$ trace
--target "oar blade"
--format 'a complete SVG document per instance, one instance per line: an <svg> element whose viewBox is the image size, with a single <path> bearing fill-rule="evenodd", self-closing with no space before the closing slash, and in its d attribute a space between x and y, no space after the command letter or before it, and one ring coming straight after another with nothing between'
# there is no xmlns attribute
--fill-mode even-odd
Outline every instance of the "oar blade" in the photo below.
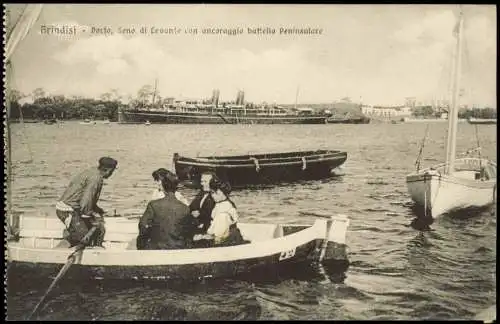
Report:
<svg viewBox="0 0 500 324"><path fill-rule="evenodd" d="M35 307L28 317L27 320L31 319L36 312L37 312L41 305L42 305L49 294L62 277L64 276L71 266L75 261L77 257L78 253L83 251L83 249L79 249L74 252L69 256L67 261L63 267L61 269L45 293Z"/></svg>
<svg viewBox="0 0 500 324"><path fill-rule="evenodd" d="M96 231L97 227L95 224L82 239L82 243L78 245L74 251L69 256L65 264L61 269L41 299L30 314L27 319L31 319L36 313L54 287L66 273L74 262L75 262L78 256L82 253L85 248L88 241L95 231Z"/></svg>

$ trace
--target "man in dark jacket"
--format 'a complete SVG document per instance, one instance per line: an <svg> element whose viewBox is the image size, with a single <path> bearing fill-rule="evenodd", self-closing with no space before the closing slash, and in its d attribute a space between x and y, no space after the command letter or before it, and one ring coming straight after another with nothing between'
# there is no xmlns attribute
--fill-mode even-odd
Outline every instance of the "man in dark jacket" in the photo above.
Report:
<svg viewBox="0 0 500 324"><path fill-rule="evenodd" d="M158 175L165 195L166 196L160 199L150 201L139 223L139 234L137 238L137 249L182 249L187 247L192 240L191 229L191 217L189 214L189 208L175 197L175 193L178 183L178 178L171 172L167 170Z"/></svg>
<svg viewBox="0 0 500 324"><path fill-rule="evenodd" d="M189 206L191 214L197 221L198 226L195 230L193 234L205 234L210 225L212 220L211 215L213 209L215 205L215 203L210 193L210 189L209 185L210 181L215 175L210 172L205 172L201 174L201 178L200 182L202 187Z"/></svg>

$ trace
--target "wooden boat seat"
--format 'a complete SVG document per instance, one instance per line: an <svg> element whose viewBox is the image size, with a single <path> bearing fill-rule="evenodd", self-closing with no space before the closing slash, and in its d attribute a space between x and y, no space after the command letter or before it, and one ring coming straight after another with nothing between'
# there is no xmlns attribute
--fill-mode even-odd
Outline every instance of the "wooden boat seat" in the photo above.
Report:
<svg viewBox="0 0 500 324"><path fill-rule="evenodd" d="M32 248L67 248L70 246L63 237L64 225L58 218L47 216L34 216L20 215L20 245ZM116 249L136 249L136 239L138 231L137 220L106 218L106 232L103 245L107 248ZM253 242L264 241L283 236L283 226L275 224L260 224L238 223L238 227L240 230L244 239Z"/></svg>
<svg viewBox="0 0 500 324"><path fill-rule="evenodd" d="M68 248L69 246L63 237L64 225L60 220L55 217L41 217L20 215L20 231L19 236L21 245L26 247L37 248ZM115 221L106 221L106 232L103 244L107 248L112 248L125 249L130 247L132 241L135 248L135 240L137 236L137 223L128 221L120 223Z"/></svg>
<svg viewBox="0 0 500 324"><path fill-rule="evenodd" d="M244 239L252 242L269 240L274 238L283 237L283 229L281 225L273 224L256 224L238 223L238 227L240 230Z"/></svg>

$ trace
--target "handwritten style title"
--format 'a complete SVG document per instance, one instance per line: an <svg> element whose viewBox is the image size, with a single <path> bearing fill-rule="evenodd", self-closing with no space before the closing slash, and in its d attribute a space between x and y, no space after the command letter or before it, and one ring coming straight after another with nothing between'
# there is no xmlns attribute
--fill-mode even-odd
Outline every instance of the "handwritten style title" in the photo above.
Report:
<svg viewBox="0 0 500 324"><path fill-rule="evenodd" d="M130 26L113 28L109 26L78 27L73 25L42 25L40 31L41 35L76 35L80 33L85 34L110 36L115 34L134 35L219 35L237 36L243 34L254 35L319 35L323 34L323 28L301 27L244 27L234 27L230 28L222 27L169 27L147 26Z"/></svg>

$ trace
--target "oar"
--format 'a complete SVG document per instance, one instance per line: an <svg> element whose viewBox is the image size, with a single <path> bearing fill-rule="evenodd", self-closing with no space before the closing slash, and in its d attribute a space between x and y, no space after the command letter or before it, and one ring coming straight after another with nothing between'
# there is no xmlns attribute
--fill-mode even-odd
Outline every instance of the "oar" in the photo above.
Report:
<svg viewBox="0 0 500 324"><path fill-rule="evenodd" d="M30 314L27 319L31 319L32 317L43 303L51 291L64 275L70 267L76 260L78 254L81 254L85 248L89 239L96 230L98 226L93 226L89 231L84 237L81 242L76 248L74 252L69 255L66 263L61 269L41 299Z"/></svg>

